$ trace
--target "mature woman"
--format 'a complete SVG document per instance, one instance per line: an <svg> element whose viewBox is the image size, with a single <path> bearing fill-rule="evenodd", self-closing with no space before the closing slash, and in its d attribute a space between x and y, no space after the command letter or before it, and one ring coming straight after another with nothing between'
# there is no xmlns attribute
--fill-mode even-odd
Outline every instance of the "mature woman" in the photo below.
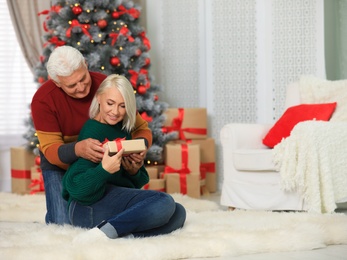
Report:
<svg viewBox="0 0 347 260"><path fill-rule="evenodd" d="M68 210L71 224L79 227L90 228L96 227L110 238L129 236L140 237L152 236L169 233L184 226L186 215L184 207L174 201L170 195L162 192L140 189L150 180L143 163L135 163L126 157L122 156L123 149L115 155L110 156L106 144L102 161L97 163L81 158L70 166L63 179L63 198L68 201ZM134 127L136 118L136 101L132 86L125 77L118 75L110 75L103 82L97 91L91 104L89 113L90 117L81 130L79 140L93 138L102 142L119 138L131 139L131 131Z"/></svg>

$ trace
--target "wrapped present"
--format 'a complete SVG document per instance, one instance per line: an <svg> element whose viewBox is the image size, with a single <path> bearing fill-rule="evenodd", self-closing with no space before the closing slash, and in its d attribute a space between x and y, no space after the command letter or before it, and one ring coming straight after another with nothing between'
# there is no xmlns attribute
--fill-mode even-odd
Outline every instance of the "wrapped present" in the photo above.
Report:
<svg viewBox="0 0 347 260"><path fill-rule="evenodd" d="M146 169L150 179L158 179L159 175L158 168L154 166L145 166Z"/></svg>
<svg viewBox="0 0 347 260"><path fill-rule="evenodd" d="M172 173L170 174L165 174L166 188L166 193L172 194L174 193L178 193L185 194L190 197L195 198L200 198L201 194L200 189L200 176L198 175L192 175L190 174L184 175L177 173Z"/></svg>
<svg viewBox="0 0 347 260"><path fill-rule="evenodd" d="M44 184L42 173L42 172L39 166L35 166L31 167L31 182L29 186L31 189L30 194L43 194L45 193Z"/></svg>
<svg viewBox="0 0 347 260"><path fill-rule="evenodd" d="M11 178L12 192L20 194L26 194L30 193L31 175L31 169L35 164L35 155L24 147L11 147L10 151L11 155Z"/></svg>
<svg viewBox="0 0 347 260"><path fill-rule="evenodd" d="M127 155L133 153L138 153L146 150L146 146L144 140L145 139L139 139L127 140L119 138L113 141L107 141L107 144L109 148L109 154L112 155L116 154L117 152L123 148L124 148L124 150L123 155Z"/></svg>
<svg viewBox="0 0 347 260"><path fill-rule="evenodd" d="M168 108L165 112L166 119L164 122L162 130L166 132L178 131L178 138L182 140L191 139L205 139L207 136L207 113L206 108Z"/></svg>
<svg viewBox="0 0 347 260"><path fill-rule="evenodd" d="M199 145L189 144L174 144L170 143L165 145L165 162L166 166L162 175L166 181L166 191L169 193L179 192L195 198L200 197L200 149ZM177 188L177 181L179 182L179 186ZM173 173L175 177L170 177ZM191 176L197 176L195 177L189 177ZM197 192L199 195L196 194L196 190Z"/></svg>
<svg viewBox="0 0 347 260"><path fill-rule="evenodd" d="M181 143L194 144L199 145L200 149L200 161L201 185L206 187L208 192L216 192L217 188L216 179L216 169L215 140L212 138L205 138L207 139L202 139L178 140L170 141L169 144L177 144Z"/></svg>
<svg viewBox="0 0 347 260"><path fill-rule="evenodd" d="M149 190L153 190L165 192L165 180L163 179L150 179L150 181L145 185L144 185L143 189Z"/></svg>

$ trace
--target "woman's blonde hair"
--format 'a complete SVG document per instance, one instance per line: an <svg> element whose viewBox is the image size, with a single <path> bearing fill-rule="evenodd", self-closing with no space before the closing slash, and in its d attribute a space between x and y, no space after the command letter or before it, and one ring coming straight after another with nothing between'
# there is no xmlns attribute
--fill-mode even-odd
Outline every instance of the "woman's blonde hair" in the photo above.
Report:
<svg viewBox="0 0 347 260"><path fill-rule="evenodd" d="M96 92L91 104L89 111L89 117L94 119L100 111L100 107L98 102L97 97L105 92L108 88L117 88L120 92L123 97L126 109L126 113L123 120L123 124L122 129L123 129L129 132L134 128L136 120L136 111L137 113L135 93L132 86L128 79L123 76L115 74L111 74L103 81Z"/></svg>

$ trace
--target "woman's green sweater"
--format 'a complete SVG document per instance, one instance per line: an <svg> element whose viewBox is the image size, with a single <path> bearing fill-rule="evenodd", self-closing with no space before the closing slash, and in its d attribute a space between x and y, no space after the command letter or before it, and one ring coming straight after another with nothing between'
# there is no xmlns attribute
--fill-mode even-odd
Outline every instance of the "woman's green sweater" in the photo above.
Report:
<svg viewBox="0 0 347 260"><path fill-rule="evenodd" d="M70 166L64 176L62 182L63 188L62 195L70 204L71 200L75 200L84 205L90 205L101 199L104 194L107 185L111 184L117 186L133 188L140 188L149 181L149 176L144 166L142 166L136 175L130 175L122 167L118 172L111 174L102 168L102 164L90 161L83 158L80 158ZM97 139L101 142L107 140L111 141L117 138L122 138L126 137L127 140L131 139L131 135L122 129L122 121L116 125L104 124L90 118L84 125L79 135L78 140L79 141L89 138Z"/></svg>

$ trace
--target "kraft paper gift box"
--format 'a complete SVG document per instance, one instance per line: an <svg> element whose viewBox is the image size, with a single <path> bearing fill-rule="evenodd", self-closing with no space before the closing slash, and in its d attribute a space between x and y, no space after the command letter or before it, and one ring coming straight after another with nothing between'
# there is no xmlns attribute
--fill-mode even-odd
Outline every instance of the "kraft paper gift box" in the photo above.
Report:
<svg viewBox="0 0 347 260"><path fill-rule="evenodd" d="M184 140L176 140L168 142L170 143L188 143L195 144L200 146L200 162L201 160L200 170L202 182L201 181L202 186L205 186L208 192L216 192L217 188L216 181L216 169L215 162L216 164L215 145L215 140L212 138L205 139L200 139L188 140L182 141Z"/></svg>
<svg viewBox="0 0 347 260"><path fill-rule="evenodd" d="M144 185L143 189L150 190L154 190L158 191L165 192L165 180L163 179L150 179L150 181L145 185Z"/></svg>
<svg viewBox="0 0 347 260"><path fill-rule="evenodd" d="M167 132L178 131L178 139L184 140L189 139L203 139L207 138L207 113L206 108L168 108L164 114L166 118L163 125L163 131Z"/></svg>
<svg viewBox="0 0 347 260"><path fill-rule="evenodd" d="M199 145L189 144L177 144L169 143L165 145L165 164L166 166L163 174L162 175L166 182L166 193L180 193L185 194L191 197L198 198L200 197L200 149Z"/></svg>
<svg viewBox="0 0 347 260"><path fill-rule="evenodd" d="M145 166L146 169L150 179L158 179L159 175L158 168L154 166Z"/></svg>
<svg viewBox="0 0 347 260"><path fill-rule="evenodd" d="M144 139L125 140L123 139L117 139L113 141L108 141L107 144L109 148L109 154L112 155L116 154L117 152L123 148L124 148L124 150L123 155L127 155L133 153L138 153L146 150L146 146L144 140Z"/></svg>
<svg viewBox="0 0 347 260"><path fill-rule="evenodd" d="M10 151L11 157L11 177L12 193L24 194L28 194L31 190L29 186L30 186L31 182L31 169L35 164L35 155L24 147L11 147Z"/></svg>
<svg viewBox="0 0 347 260"><path fill-rule="evenodd" d="M31 194L44 194L45 192L44 187L44 183L43 179L42 172L39 166L35 166L31 167L31 182L29 186L31 189L30 195Z"/></svg>

